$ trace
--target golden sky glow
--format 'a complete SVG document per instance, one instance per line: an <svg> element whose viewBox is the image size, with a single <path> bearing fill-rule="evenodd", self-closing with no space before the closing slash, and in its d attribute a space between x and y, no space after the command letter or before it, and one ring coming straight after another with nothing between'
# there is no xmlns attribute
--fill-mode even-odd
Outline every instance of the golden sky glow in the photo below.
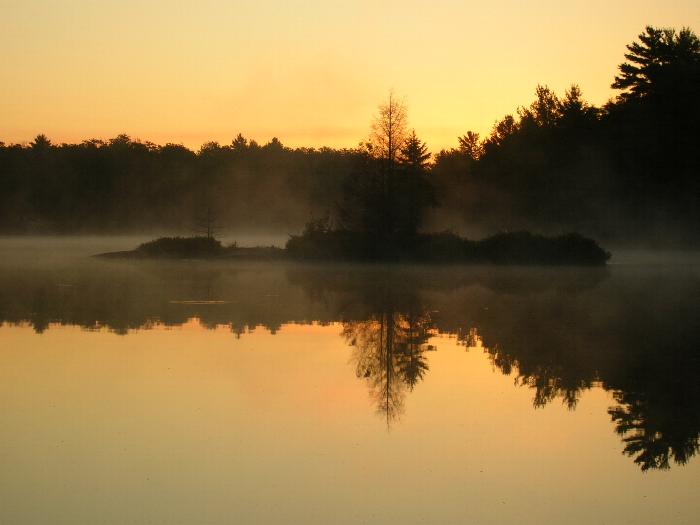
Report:
<svg viewBox="0 0 700 525"><path fill-rule="evenodd" d="M24 142L43 132L56 142L112 137L121 132L158 143L177 142L194 148L211 139L227 144L238 132L264 143L276 135L288 146L353 146L366 137L375 108L391 88L406 100L411 125L433 150L456 145L456 137L470 129L486 133L496 119L531 101L536 83L544 83L561 93L572 81L579 84L588 100L601 105L613 94L609 87L627 45L648 25L699 28L700 2L688 1L478 1L387 2L367 1L246 2L228 1L26 1L0 0L0 142Z"/></svg>

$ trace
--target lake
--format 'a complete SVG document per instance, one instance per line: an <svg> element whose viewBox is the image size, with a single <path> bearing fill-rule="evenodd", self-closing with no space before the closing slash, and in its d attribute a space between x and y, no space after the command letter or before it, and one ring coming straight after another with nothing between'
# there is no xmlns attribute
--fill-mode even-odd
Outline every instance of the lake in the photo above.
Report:
<svg viewBox="0 0 700 525"><path fill-rule="evenodd" d="M550 268L295 264L286 262L112 261L89 258L90 253L133 247L131 239L0 239L0 394L3 422L0 432L0 524L214 524L225 523L374 524L697 523L700 518L700 461L698 457L700 428L700 267L695 258L621 257L605 268Z"/></svg>

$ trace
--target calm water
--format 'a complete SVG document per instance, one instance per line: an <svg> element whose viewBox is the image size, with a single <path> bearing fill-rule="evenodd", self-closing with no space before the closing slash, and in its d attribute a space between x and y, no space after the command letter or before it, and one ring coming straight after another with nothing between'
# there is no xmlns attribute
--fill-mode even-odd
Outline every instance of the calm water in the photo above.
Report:
<svg viewBox="0 0 700 525"><path fill-rule="evenodd" d="M85 258L88 253L132 245L128 240L27 242L0 240L0 408L0 523L74 524L367 523L495 523L697 523L700 519L698 438L700 430L700 267L688 259L673 265L651 258L638 265L633 257L603 269L313 266L277 263L111 262Z"/></svg>

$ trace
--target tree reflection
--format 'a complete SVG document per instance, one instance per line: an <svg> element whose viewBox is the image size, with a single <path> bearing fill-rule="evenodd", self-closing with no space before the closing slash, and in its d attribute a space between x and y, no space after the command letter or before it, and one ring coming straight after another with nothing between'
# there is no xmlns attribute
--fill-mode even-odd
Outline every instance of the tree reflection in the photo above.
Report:
<svg viewBox="0 0 700 525"><path fill-rule="evenodd" d="M350 321L343 323L342 335L353 348L352 360L358 378L364 378L368 383L371 397L379 413L385 417L388 426L403 413L405 394L416 386L423 378L429 368L426 353L435 348L427 342L435 332L432 321L428 312L415 306L403 312L397 311L389 299L383 306L366 320L358 321Z"/></svg>
<svg viewBox="0 0 700 525"><path fill-rule="evenodd" d="M693 432L693 426L697 421L689 423L685 407L679 410L673 406L655 404L643 394L616 392L615 398L619 405L609 409L608 412L615 423L615 430L622 438L624 445L624 454L634 458L634 462L644 471L651 469L670 469L670 459L674 460L676 464L685 465L700 449L697 428Z"/></svg>
<svg viewBox="0 0 700 525"><path fill-rule="evenodd" d="M237 337L261 325L273 333L288 323L342 323L342 335L350 346L354 372L368 387L373 405L389 425L403 414L405 398L429 374L428 345L433 333L454 334L463 345L486 354L496 371L514 378L515 384L532 390L532 404L536 409L558 401L573 411L586 390L598 386L614 394L615 404L608 412L623 442L620 448L644 470L669 468L672 464L684 464L697 453L700 433L700 352L700 325L697 321L697 299L700 295L700 274L692 268L670 275L660 270L628 270L609 280L605 269L414 267L367 265L190 264L185 262L119 263L88 260L59 267L46 264L9 265L0 261L0 323L28 324L40 333L58 324L105 329L121 334L160 325L179 326L196 317L203 328L228 327Z"/></svg>
<svg viewBox="0 0 700 525"><path fill-rule="evenodd" d="M533 408L542 408L558 398L569 410L574 410L579 402L582 392L591 388L597 379L595 369L583 369L570 358L576 356L574 352L563 353L557 346L545 347L547 353L543 354L539 352L535 356L527 354L527 348L532 349L534 345L524 345L524 351L516 353L496 343L491 346L486 345L475 327L458 334L458 341L468 348L481 347L488 357L493 367L505 375L515 375L514 384L534 389Z"/></svg>
<svg viewBox="0 0 700 525"><path fill-rule="evenodd" d="M459 331L458 338L466 347L480 347L486 352L494 368L506 375L514 375L516 384L533 389L533 407L540 408L558 399L573 411L585 390L597 385L613 393L616 403L608 412L622 441L622 453L632 458L641 470L668 469L672 464L685 465L700 449L700 383L697 379L700 363L697 350L700 339L700 326L696 320L694 295L681 287L697 289L698 282L665 281L663 288L648 287L642 294L640 288L615 290L614 295L592 295L590 302L584 302L580 296L557 302L558 310L539 303L533 296L519 305L502 297L490 303L489 313L475 319L476 328ZM594 317L591 313L597 305L604 304L601 297L607 301L607 311ZM655 294L654 301L645 294Z"/></svg>

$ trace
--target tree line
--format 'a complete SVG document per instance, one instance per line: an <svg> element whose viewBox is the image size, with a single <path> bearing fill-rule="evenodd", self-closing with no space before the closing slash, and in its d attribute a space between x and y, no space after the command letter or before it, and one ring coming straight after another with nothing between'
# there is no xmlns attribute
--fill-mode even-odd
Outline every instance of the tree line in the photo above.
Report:
<svg viewBox="0 0 700 525"><path fill-rule="evenodd" d="M6 232L43 233L128 232L155 230L186 232L211 227L214 222L218 228L257 228L271 230L296 229L313 214L321 214L328 202L336 198L337 189L355 161L356 154L352 150L288 148L275 138L263 146L240 135L229 145L208 142L195 152L179 144L158 145L121 135L107 141L91 140L78 144L52 144L47 137L40 135L29 145L0 145L0 228Z"/></svg>
<svg viewBox="0 0 700 525"><path fill-rule="evenodd" d="M700 41L690 29L675 30L647 27L635 42L627 46L627 52L611 87L619 91L617 97L598 108L585 100L578 86L572 85L561 97L545 86L537 86L534 101L496 122L490 134L481 141L476 133L470 132L459 138L459 147L437 154L431 173L445 214L457 209L466 214L466 222L489 230L505 228L530 228L538 230L576 230L605 240L651 240L657 242L698 242L700 229L700 132L697 124L700 117Z"/></svg>
<svg viewBox="0 0 700 525"><path fill-rule="evenodd" d="M0 231L23 233L57 232L198 231L210 234L215 222L218 228L296 232L312 218L311 227L362 230L375 244L404 243L417 231L453 229L475 235L526 229L548 234L575 231L607 241L696 244L700 239L700 136L700 42L691 29L661 29L649 26L628 47L612 86L619 94L601 107L588 103L576 84L559 96L546 86L537 86L534 101L497 121L486 138L470 131L459 137L456 147L430 155L426 144L408 126L405 106L393 96L379 108L369 140L352 149L286 148L277 138L263 145L239 135L229 144L207 143L196 152L177 144L156 145L121 135L109 141L90 140L79 144L53 144L41 134L30 145L0 144Z"/></svg>

